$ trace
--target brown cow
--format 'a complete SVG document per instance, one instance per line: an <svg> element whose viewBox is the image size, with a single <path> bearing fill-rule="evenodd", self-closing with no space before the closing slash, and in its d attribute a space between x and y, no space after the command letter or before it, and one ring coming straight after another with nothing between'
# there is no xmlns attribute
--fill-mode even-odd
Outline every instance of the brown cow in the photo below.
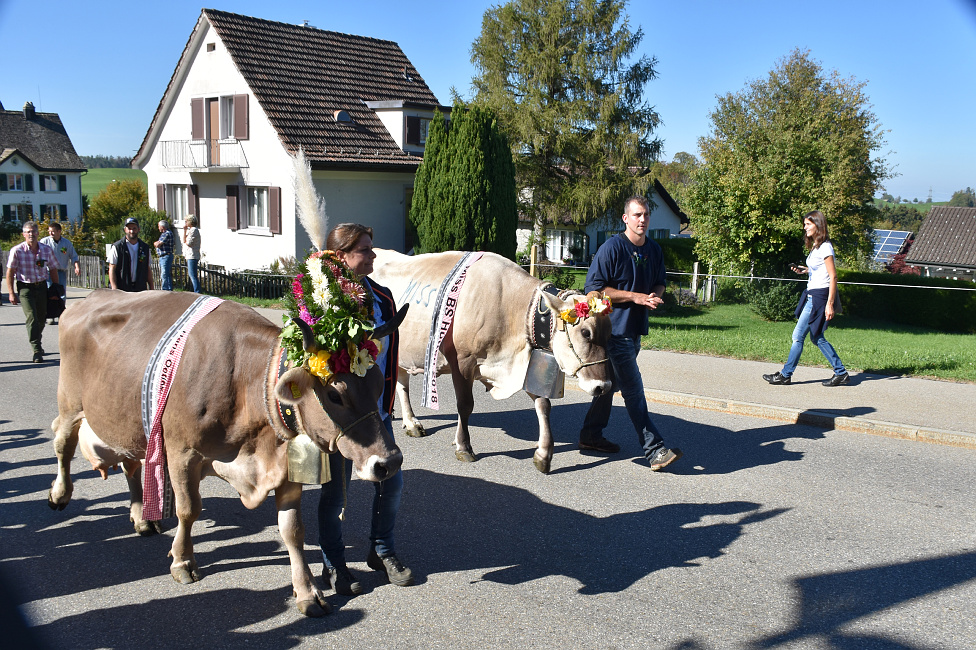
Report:
<svg viewBox="0 0 976 650"><path fill-rule="evenodd" d="M290 556L293 586L299 610L308 616L321 616L330 610L304 558L304 528L301 516L302 485L288 481L286 439L296 435L283 424L276 400L296 411L298 425L322 450L338 451L352 460L361 479L381 481L399 471L403 455L389 437L375 409L383 384L381 371L373 366L364 377L344 373L326 385L302 368L291 368L279 377L280 329L248 307L225 301L190 331L162 418L164 446L174 493L178 526L171 549L171 573L178 582L188 584L200 578L193 552L190 528L201 512L200 480L209 474L221 477L237 489L246 508L256 508L274 489L280 530ZM63 509L72 497L70 462L80 438L83 453L99 472L122 463L130 486L132 520L141 534L154 532L142 515L141 459L145 458L147 443L140 412L140 390L150 354L165 332L198 296L194 294L155 291L133 294L101 289L64 312L59 325L61 360L58 395L59 415L52 424L59 470L48 497L51 508ZM385 335L398 326L396 320L375 335Z"/></svg>
<svg viewBox="0 0 976 650"><path fill-rule="evenodd" d="M447 336L438 357L437 372L441 374L450 371L455 389L459 416L455 440L456 456L463 461L475 461L469 437L468 420L473 410L472 386L475 380L481 381L496 399L504 399L522 390L533 348L527 336L527 323L535 309L535 298L540 294L554 314L571 307L573 303L541 291L544 282L529 275L513 262L495 254L486 253L468 268L467 278L459 296L452 333ZM407 435L425 436L424 428L416 418L409 401L409 374L423 373L436 295L441 284L461 258L461 251L409 256L388 250L375 249L377 257L371 277L390 288L398 305L411 305L410 311L400 328L400 369L397 390ZM591 317L557 331L552 340L552 351L559 366L566 374L577 377L579 388L594 396L610 389L607 370L605 345L612 329L607 315ZM528 393L534 401L540 428L538 445L533 457L534 464L543 474L550 471L554 445L549 424L550 404L549 398Z"/></svg>

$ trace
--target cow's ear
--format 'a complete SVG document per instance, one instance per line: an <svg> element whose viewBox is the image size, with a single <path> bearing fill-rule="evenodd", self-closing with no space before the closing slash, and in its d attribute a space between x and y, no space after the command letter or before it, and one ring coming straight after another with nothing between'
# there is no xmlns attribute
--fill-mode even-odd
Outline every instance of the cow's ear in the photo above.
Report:
<svg viewBox="0 0 976 650"><path fill-rule="evenodd" d="M282 375L275 387L275 393L277 400L283 403L292 405L296 404L307 394L313 390L316 379L306 370L302 368L293 368Z"/></svg>
<svg viewBox="0 0 976 650"><path fill-rule="evenodd" d="M572 308L573 304L570 302L565 301L542 290L541 295L551 310L557 315L563 311Z"/></svg>

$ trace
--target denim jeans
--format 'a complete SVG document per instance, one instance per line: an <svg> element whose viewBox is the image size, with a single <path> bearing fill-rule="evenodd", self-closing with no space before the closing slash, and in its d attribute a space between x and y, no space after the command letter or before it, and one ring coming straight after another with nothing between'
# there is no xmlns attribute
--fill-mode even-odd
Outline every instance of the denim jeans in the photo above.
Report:
<svg viewBox="0 0 976 650"><path fill-rule="evenodd" d="M819 338L815 339L810 329L813 307L812 297L808 296L792 335L792 344L787 361L781 373L785 377L790 377L794 372L799 362L804 346L804 339L809 332L812 342L817 346L833 368L836 375L843 375L846 370L837 353L821 332Z"/></svg>
<svg viewBox="0 0 976 650"><path fill-rule="evenodd" d="M173 287L172 284L173 254L169 254L159 258L161 277L161 286L162 290L172 291Z"/></svg>
<svg viewBox="0 0 976 650"><path fill-rule="evenodd" d="M186 261L188 274L193 288L193 292L200 293L200 285L198 275L198 264L199 260L195 259L187 259Z"/></svg>
<svg viewBox="0 0 976 650"><path fill-rule="evenodd" d="M601 437L603 429L607 426L611 414L613 395L617 390L621 391L627 411L636 432L639 444L648 458L665 444L663 439L651 420L647 408L647 404L642 380L637 362L637 354L640 349L640 337L613 336L608 341L606 347L610 363L609 370L613 384L609 393L594 397L580 433L580 441L585 443Z"/></svg>
<svg viewBox="0 0 976 650"><path fill-rule="evenodd" d="M342 522L339 517L343 507L344 486L347 490L352 474L352 462L337 453L329 455L331 480L322 485L318 509L319 543L326 567L333 567L337 564L345 564L345 547L342 537ZM402 470L383 482L373 483L375 491L373 502L370 538L371 545L379 556L383 557L395 553L393 532L400 503L403 483ZM383 420L391 439L393 438L392 420L388 417Z"/></svg>

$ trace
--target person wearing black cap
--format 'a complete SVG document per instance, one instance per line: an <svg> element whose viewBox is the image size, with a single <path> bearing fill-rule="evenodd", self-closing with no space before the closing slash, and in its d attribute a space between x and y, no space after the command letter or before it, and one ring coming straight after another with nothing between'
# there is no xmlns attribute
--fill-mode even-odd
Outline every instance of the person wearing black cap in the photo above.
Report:
<svg viewBox="0 0 976 650"><path fill-rule="evenodd" d="M124 226L125 236L110 247L107 257L109 268L109 277L111 288L131 292L136 292L154 289L153 278L150 269L150 248L148 244L138 238L140 226L137 220L131 217L126 219Z"/></svg>

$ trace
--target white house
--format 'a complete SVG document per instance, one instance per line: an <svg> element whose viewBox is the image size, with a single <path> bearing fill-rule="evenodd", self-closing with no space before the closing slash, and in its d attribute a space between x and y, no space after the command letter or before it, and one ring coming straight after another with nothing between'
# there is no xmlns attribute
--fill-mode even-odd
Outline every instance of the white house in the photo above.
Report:
<svg viewBox="0 0 976 650"><path fill-rule="evenodd" d="M571 260L586 265L593 254L610 237L623 231L622 214L608 212L606 216L583 228L573 224L571 218L567 217L560 225L550 225L546 230L546 258L555 261ZM679 234L684 226L689 225L689 219L660 182L655 178L652 190L648 194L651 210L647 236L656 239L665 239ZM520 251L526 247L533 231L531 222L522 221L517 232L517 243Z"/></svg>
<svg viewBox="0 0 976 650"><path fill-rule="evenodd" d="M305 255L312 243L296 220L291 155L302 148L311 165L316 190L325 198L330 227L347 221L373 226L376 246L404 251L413 246L406 223L416 168L422 159L428 124L437 110L446 111L395 42L320 30L307 25L291 25L213 10L203 9L132 164L147 173L151 206L165 211L179 227L188 213L199 216L204 261L237 269L264 269L278 258Z"/></svg>
<svg viewBox="0 0 976 650"><path fill-rule="evenodd" d="M6 222L22 222L32 218L48 218L75 221L82 215L81 177L87 170L74 148L58 115L54 113L38 113L31 102L27 102L22 111L7 111L0 104L0 205L2 209L2 220Z"/></svg>

